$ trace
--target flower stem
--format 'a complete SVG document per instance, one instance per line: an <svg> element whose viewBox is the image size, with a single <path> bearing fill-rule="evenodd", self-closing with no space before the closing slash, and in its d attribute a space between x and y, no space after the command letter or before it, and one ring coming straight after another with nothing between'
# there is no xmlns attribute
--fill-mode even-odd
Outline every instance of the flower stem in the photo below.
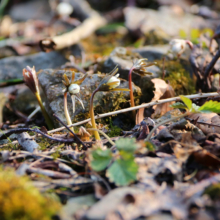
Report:
<svg viewBox="0 0 220 220"><path fill-rule="evenodd" d="M115 143L111 140L109 136L102 131L98 129L91 128L87 128L87 130L97 131L103 135L109 142L112 146L115 146Z"/></svg>
<svg viewBox="0 0 220 220"><path fill-rule="evenodd" d="M93 99L96 92L98 92L97 88L96 90L94 90L91 96L90 101L90 116L92 124L92 127L95 129L97 129L95 121L94 113L93 104ZM97 130L94 130L95 139L99 141L101 140L100 136Z"/></svg>
<svg viewBox="0 0 220 220"><path fill-rule="evenodd" d="M146 139L145 140L145 141L149 141L152 135L157 128L162 125L171 121L173 121L184 117L188 115L189 113L190 112L185 112L187 113L182 114L179 116L174 117L163 121L156 125L151 131L148 135Z"/></svg>
<svg viewBox="0 0 220 220"><path fill-rule="evenodd" d="M135 106L133 94L132 83L132 74L134 67L134 66L130 69L129 74L129 83L130 95L130 99L131 107L134 107ZM134 111L132 111L133 117L134 119L136 116L136 112Z"/></svg>
<svg viewBox="0 0 220 220"><path fill-rule="evenodd" d="M64 95L64 111L67 123L67 125L71 125L72 123L69 113L67 105L67 92L65 92ZM74 132L74 128L73 127L69 128Z"/></svg>
<svg viewBox="0 0 220 220"><path fill-rule="evenodd" d="M53 122L46 111L41 99L40 95L37 91L35 94L36 97L42 112L42 113L44 117L49 130L53 129L54 127Z"/></svg>

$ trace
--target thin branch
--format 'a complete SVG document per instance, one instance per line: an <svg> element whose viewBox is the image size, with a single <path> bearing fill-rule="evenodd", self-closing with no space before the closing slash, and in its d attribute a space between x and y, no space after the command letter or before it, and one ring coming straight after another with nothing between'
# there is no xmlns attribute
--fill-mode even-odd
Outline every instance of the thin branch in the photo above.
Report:
<svg viewBox="0 0 220 220"><path fill-rule="evenodd" d="M156 130L158 127L169 122L182 118L188 115L190 113L186 112L188 113L182 114L182 115L167 119L161 122L154 127L148 135L146 139L145 140L145 141L149 141L152 135Z"/></svg>
<svg viewBox="0 0 220 220"><path fill-rule="evenodd" d="M109 136L102 131L98 129L92 128L87 128L87 130L90 130L95 131L93 130L100 132L109 142L109 144L110 142L113 147L115 144L110 138Z"/></svg>
<svg viewBox="0 0 220 220"><path fill-rule="evenodd" d="M180 98L178 97L174 97L172 98L164 99L143 104L133 107L126 108L121 110L106 113L95 116L95 119L98 119L114 115L135 110L142 108L148 108L152 106L169 102L178 101L180 101ZM201 98L203 98L212 97L220 95L216 92L212 92L214 93L202 93L190 95L189 95L184 96L190 99ZM73 124L67 127L69 127L76 126L87 123L87 122L91 121L90 117L89 119L84 120ZM65 127L61 127L56 129L48 131L48 133L53 133L65 129Z"/></svg>
<svg viewBox="0 0 220 220"><path fill-rule="evenodd" d="M144 104L137 106L124 109L116 111L103 114L96 116L95 119L97 119L107 117L113 115L119 114L130 111L139 109L144 107L145 108L151 107L152 106L169 102L176 101L180 101L180 98L178 97L172 97L174 98L170 98L156 101ZM212 92L214 93L202 93L191 95L187 95L186 97L190 99L200 98L204 98L217 96L220 95L216 92ZM69 126L66 126L55 129L48 131L49 134L57 132L63 130L68 127L77 126L88 122L92 119L89 118L89 119L84 120L73 124ZM18 141L14 141L10 143L12 144L16 144L17 142ZM3 147L7 145L8 144L4 144L0 146ZM32 138L36 137L34 136L30 137Z"/></svg>
<svg viewBox="0 0 220 220"><path fill-rule="evenodd" d="M77 27L73 30L67 33L60 35L52 37L52 41L56 44L56 50L62 49L70 46L79 42L80 40L90 36L94 31L103 26L107 23L106 19L98 14L99 13L94 12L89 18L85 19L81 25Z"/></svg>
<svg viewBox="0 0 220 220"><path fill-rule="evenodd" d="M87 149L87 147L80 139L66 124L65 126L65 122L64 124L59 117L55 114L53 114L54 117L63 125L64 125L65 128L74 135L74 137L77 141L78 143L82 144L85 149Z"/></svg>
<svg viewBox="0 0 220 220"><path fill-rule="evenodd" d="M218 59L219 59L220 55L220 48L212 59L211 61L206 68L204 73L204 77L207 78L209 76L210 72L213 68Z"/></svg>
<svg viewBox="0 0 220 220"><path fill-rule="evenodd" d="M28 132L34 132L40 134L45 137L51 140L59 142L69 143L73 143L74 141L74 139L73 138L67 139L58 138L52 137L48 135L36 128L30 129L32 128L19 128L15 129L12 129L8 131L7 131L0 136L0 140L7 138L12 134L16 133L17 134L24 132L30 131Z"/></svg>

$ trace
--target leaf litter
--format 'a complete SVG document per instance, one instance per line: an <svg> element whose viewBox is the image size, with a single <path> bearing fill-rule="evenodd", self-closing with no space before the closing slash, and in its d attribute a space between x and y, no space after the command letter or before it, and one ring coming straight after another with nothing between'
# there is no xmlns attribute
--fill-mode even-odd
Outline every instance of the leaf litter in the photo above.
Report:
<svg viewBox="0 0 220 220"><path fill-rule="evenodd" d="M98 117L96 131L105 136L99 141L94 140L90 122L84 126L70 130L58 116L49 115L65 126L65 131L52 132L43 128L42 115L38 114L33 118L15 109L17 121L9 121L10 116L5 115L1 121L1 146L0 158L2 167L0 172L5 175L1 182L3 190L7 190L8 197L13 199L15 188L8 190L6 182L7 172L14 178L23 181L23 177L28 177L24 182L21 195L25 195L28 185L26 181L32 183L45 197L45 194L56 195L64 206L63 210L68 207L75 210L69 215L75 219L127 219L218 219L220 215L219 209L220 187L220 150L219 121L220 105L218 101L202 98L199 94L192 100L183 95L175 97L175 91L168 81L163 80L166 74L165 67L163 73L163 79L153 77L151 81L154 85L153 109L147 109L140 106L135 114L123 113L124 117L130 119L129 130L120 129L116 131L112 121L117 121L126 124L127 120L122 120L117 116L102 120ZM22 22L15 25L15 33L4 28L3 35L6 39L10 34L16 36L16 44L10 45L18 55L28 54L39 50L38 44L40 39L44 50L48 52L65 46L68 41L62 40L62 36L56 36L51 39L41 40L50 32L58 33L67 29L60 24L56 26L48 26L45 22L33 21L31 36L27 30L32 23ZM83 40L83 46L97 52L85 54L88 58L80 58L69 55L71 62L64 65L72 74L76 71L91 74L98 72L107 72L103 64L108 58L105 54L116 45L123 34L119 33L102 36L91 35L92 40ZM191 56L190 62L197 80L197 90L201 87L203 92L210 92L211 78L209 74L214 74L215 68L211 68L216 65L219 50L209 58L209 63L202 67L196 53L202 48L193 47L190 41ZM98 22L93 29L96 29L106 23L110 15L93 17L88 23ZM62 21L81 27L86 26L86 22L74 18L69 15L68 19L62 16ZM178 52L177 63L181 57L186 46ZM145 69L141 69L141 77L150 74ZM13 109L11 102L4 104L7 109ZM8 17L4 17L4 21L11 25L12 21ZM211 42L218 38L218 31L211 39ZM126 100L122 107L128 107L130 100ZM16 99L16 95L13 91L10 95L11 99ZM19 36L18 29L24 39L19 43ZM91 41L100 41L97 48ZM59 202L55 204L56 199L49 200L56 207ZM117 78L117 82L108 85L114 86L122 80ZM90 35L90 29L87 29L85 38ZM110 41L114 43L108 47L105 43ZM54 210L50 213L44 213L45 216L54 214ZM163 104L158 105L159 100L165 100ZM110 76L106 75L108 80L104 83L106 87ZM108 137L110 129L114 136ZM59 218L64 220L65 212ZM137 40L145 40L140 32L141 37ZM73 37L74 43L79 41ZM30 37L36 36L31 42ZM140 97L136 97L137 104ZM74 28L71 33L74 37ZM49 32L44 35L42 31ZM103 91L109 90L107 86ZM183 82L185 87L188 82ZM177 44L175 51L179 49ZM106 45L101 47L102 42ZM172 102L169 98L174 98ZM37 123L41 127L36 127ZM71 199L75 199L71 204ZM12 206L11 210L16 208Z"/></svg>

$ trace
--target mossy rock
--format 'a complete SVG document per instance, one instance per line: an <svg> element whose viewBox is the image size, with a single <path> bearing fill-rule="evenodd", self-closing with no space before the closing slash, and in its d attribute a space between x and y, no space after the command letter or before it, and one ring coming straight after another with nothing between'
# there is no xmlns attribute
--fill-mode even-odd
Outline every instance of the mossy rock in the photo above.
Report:
<svg viewBox="0 0 220 220"><path fill-rule="evenodd" d="M166 60L165 65L166 74L164 80L169 82L171 86L172 86L177 96L178 95L183 95L192 94L196 92L195 85L190 75L190 68L188 62L182 60L181 62L177 60ZM162 69L163 63L160 59L159 61L156 61L159 67Z"/></svg>

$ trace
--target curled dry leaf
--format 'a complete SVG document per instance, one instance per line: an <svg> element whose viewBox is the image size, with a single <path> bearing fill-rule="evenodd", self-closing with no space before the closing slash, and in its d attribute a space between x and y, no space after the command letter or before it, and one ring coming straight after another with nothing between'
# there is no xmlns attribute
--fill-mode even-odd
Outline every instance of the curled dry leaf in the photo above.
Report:
<svg viewBox="0 0 220 220"><path fill-rule="evenodd" d="M220 118L218 114L214 113L197 113L195 114L191 114L189 117L189 118L194 120L195 121L195 125L200 129L201 129L204 134L215 133L220 133L220 127L214 126L211 125L220 125ZM208 123L206 124L201 124L203 123ZM199 123L200 122L202 123Z"/></svg>
<svg viewBox="0 0 220 220"><path fill-rule="evenodd" d="M162 99L170 98L175 96L175 93L172 87L163 80L158 78L156 78L151 80L154 84L155 89L154 94L154 98L150 101L156 101ZM162 115L171 110L172 108L169 106L173 103L172 102L170 103L166 103L158 105L153 107L155 111L152 117L154 117L157 115ZM140 108L137 112L136 119L136 124L139 124L144 118L144 108Z"/></svg>

